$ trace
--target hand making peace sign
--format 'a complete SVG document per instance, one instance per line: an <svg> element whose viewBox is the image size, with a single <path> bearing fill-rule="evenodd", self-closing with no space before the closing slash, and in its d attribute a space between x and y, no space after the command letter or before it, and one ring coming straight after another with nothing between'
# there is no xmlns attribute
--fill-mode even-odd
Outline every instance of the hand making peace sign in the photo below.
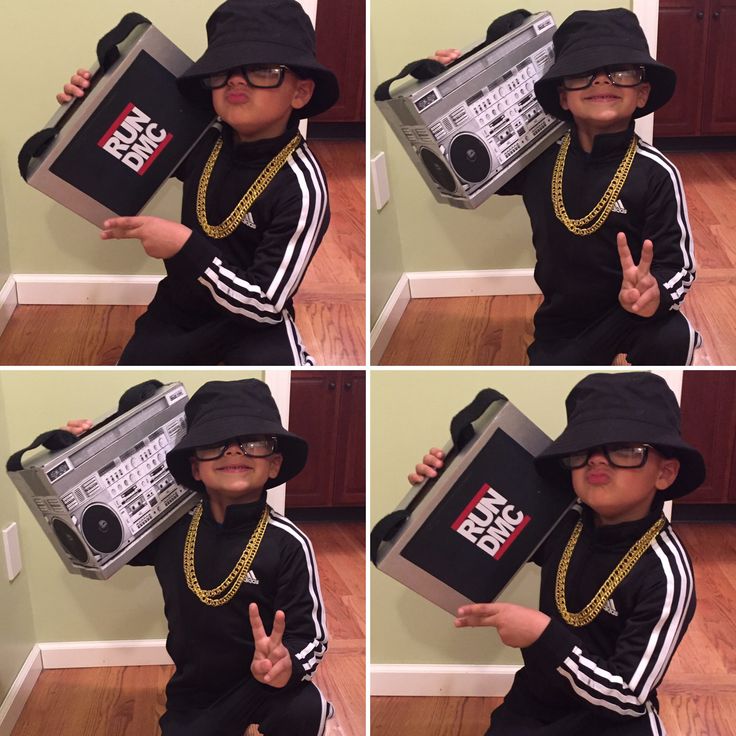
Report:
<svg viewBox="0 0 736 736"><path fill-rule="evenodd" d="M289 652L282 643L282 639L285 628L285 613L280 610L276 612L272 630L270 636L266 634L256 603L250 603L249 608L249 616L255 647L255 651L251 666L251 672L257 681L275 687L284 687L289 681L292 671L292 664Z"/></svg>
<svg viewBox="0 0 736 736"><path fill-rule="evenodd" d="M635 265L624 233L619 232L617 236L617 246L622 269L622 282L619 294L619 302L625 310L642 317L650 317L654 315L660 303L660 297L659 284L649 271L653 257L653 244L651 240L644 240L639 264Z"/></svg>

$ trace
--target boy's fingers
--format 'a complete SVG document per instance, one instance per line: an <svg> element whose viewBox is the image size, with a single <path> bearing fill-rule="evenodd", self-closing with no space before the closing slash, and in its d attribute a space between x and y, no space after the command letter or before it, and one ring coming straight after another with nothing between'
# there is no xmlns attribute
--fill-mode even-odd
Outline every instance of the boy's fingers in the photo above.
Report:
<svg viewBox="0 0 736 736"><path fill-rule="evenodd" d="M628 244L625 234L622 232L617 233L617 247L622 269L625 273L626 270L635 266Z"/></svg>
<svg viewBox="0 0 736 736"><path fill-rule="evenodd" d="M477 604L470 604L460 607L457 613L459 618L471 616L487 616L497 614L501 608L501 604L491 603L479 603Z"/></svg>
<svg viewBox="0 0 736 736"><path fill-rule="evenodd" d="M270 645L272 649L281 645L283 634L285 630L285 615L283 611L280 610L276 612L273 626L270 637Z"/></svg>
<svg viewBox="0 0 736 736"><path fill-rule="evenodd" d="M270 682L276 679L290 668L290 657L284 657L277 660L273 665L265 677L266 682Z"/></svg>
<svg viewBox="0 0 736 736"><path fill-rule="evenodd" d="M261 619L259 613L257 603L251 603L249 606L249 618L252 631L254 636L254 640L257 640L266 637L266 633Z"/></svg>
<svg viewBox="0 0 736 736"><path fill-rule="evenodd" d="M651 240L645 240L643 244L641 256L638 268L640 276L650 273L650 268L653 258L653 244Z"/></svg>

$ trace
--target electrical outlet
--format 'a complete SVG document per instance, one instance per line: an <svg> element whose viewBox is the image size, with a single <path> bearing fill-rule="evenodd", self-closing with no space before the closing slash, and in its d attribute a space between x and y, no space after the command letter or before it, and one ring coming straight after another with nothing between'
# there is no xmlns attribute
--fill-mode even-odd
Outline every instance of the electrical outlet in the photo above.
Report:
<svg viewBox="0 0 736 736"><path fill-rule="evenodd" d="M381 152L371 159L371 181L374 194L374 198L376 209L380 210L386 205L390 198L390 194L385 154Z"/></svg>
<svg viewBox="0 0 736 736"><path fill-rule="evenodd" d="M21 554L17 524L13 521L9 526L2 530L3 544L8 580L11 581L19 574L22 568Z"/></svg>

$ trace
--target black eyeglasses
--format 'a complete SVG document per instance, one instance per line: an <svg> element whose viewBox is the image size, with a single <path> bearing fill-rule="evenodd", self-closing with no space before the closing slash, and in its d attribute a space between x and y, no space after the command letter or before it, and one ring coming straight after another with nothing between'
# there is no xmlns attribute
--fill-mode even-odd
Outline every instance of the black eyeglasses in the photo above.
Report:
<svg viewBox="0 0 736 736"><path fill-rule="evenodd" d="M566 76L562 78L562 86L564 90L572 91L585 89L591 86L598 75L603 72L614 86L623 87L633 87L637 86L643 82L645 78L645 67L641 66L623 66L621 67L607 67L583 74L571 76Z"/></svg>
<svg viewBox="0 0 736 736"><path fill-rule="evenodd" d="M628 443L612 443L591 448L560 458L560 464L567 469L577 469L585 466L593 454L601 451L611 466L618 468L639 468L646 464L649 452L654 446L641 443L636 444Z"/></svg>
<svg viewBox="0 0 736 736"><path fill-rule="evenodd" d="M213 445L195 448L194 452L194 456L197 460L204 461L209 461L221 458L232 444L236 444L245 456L263 458L275 454L277 446L277 441L275 437L262 437L258 438L246 437L240 437L231 439Z"/></svg>
<svg viewBox="0 0 736 736"><path fill-rule="evenodd" d="M249 86L256 88L276 88L282 84L288 67L283 65L265 64L250 64L237 67L202 78L201 82L206 89L217 89L225 86L232 75L238 73L242 74Z"/></svg>

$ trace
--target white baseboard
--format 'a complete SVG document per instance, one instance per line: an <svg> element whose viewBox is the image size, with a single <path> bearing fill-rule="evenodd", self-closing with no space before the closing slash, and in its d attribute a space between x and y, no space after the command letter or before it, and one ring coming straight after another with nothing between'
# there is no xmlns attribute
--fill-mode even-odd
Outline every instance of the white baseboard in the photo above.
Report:
<svg viewBox="0 0 736 736"><path fill-rule="evenodd" d="M371 332L371 363L377 366L410 300L420 298L467 297L509 295L540 294L540 290L533 278L533 269L519 269L456 271L408 272L402 275L382 311Z"/></svg>
<svg viewBox="0 0 736 736"><path fill-rule="evenodd" d="M0 736L10 736L26 702L42 670L42 660L39 645L34 645L0 706Z"/></svg>
<svg viewBox="0 0 736 736"><path fill-rule="evenodd" d="M163 277L152 275L123 275L47 274L14 274L14 278L18 304L56 304L61 305L84 304L115 305L148 305L155 294L157 285Z"/></svg>
<svg viewBox="0 0 736 736"><path fill-rule="evenodd" d="M165 648L165 640L122 640L124 641L42 643L38 645L42 657L43 669L120 666L161 665L173 664Z"/></svg>
<svg viewBox="0 0 736 736"><path fill-rule="evenodd" d="M456 271L411 272L405 274L410 284L411 298L426 298L536 294L541 293L533 277L533 269L527 269L515 269Z"/></svg>
<svg viewBox="0 0 736 736"><path fill-rule="evenodd" d="M371 362L374 366L379 362L410 300L411 296L407 274L402 274L371 331Z"/></svg>
<svg viewBox="0 0 736 736"><path fill-rule="evenodd" d="M0 334L2 334L18 303L16 286L14 278L11 275L0 290Z"/></svg>
<svg viewBox="0 0 736 736"><path fill-rule="evenodd" d="M443 696L472 697L504 697L511 686L514 676L521 666L513 665L439 665L417 664L415 665L372 665L370 695L375 696Z"/></svg>

